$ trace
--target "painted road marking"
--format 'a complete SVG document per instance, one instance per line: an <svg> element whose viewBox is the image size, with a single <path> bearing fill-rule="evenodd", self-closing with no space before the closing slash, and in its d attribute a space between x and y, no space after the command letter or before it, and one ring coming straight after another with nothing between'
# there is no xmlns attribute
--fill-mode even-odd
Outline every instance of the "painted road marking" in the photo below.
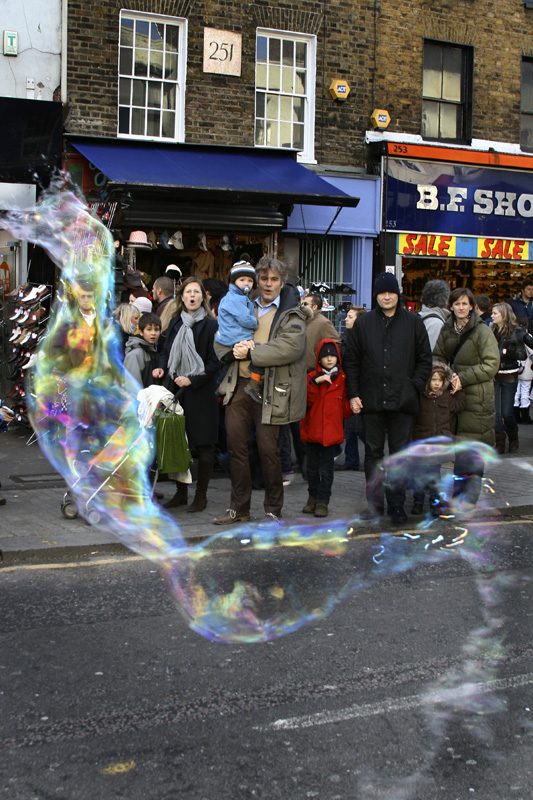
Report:
<svg viewBox="0 0 533 800"><path fill-rule="evenodd" d="M389 699L373 704L362 704L335 711L319 712L315 714L276 720L272 723L257 729L264 730L294 730L374 716L386 713L409 710L421 707L424 703L419 695L403 697L398 700ZM495 690L501 690L533 684L533 673L499 679L485 683L474 684L480 692L487 692ZM446 702L447 692L436 692L430 696L432 700L438 702L440 696ZM455 689L455 694L461 689ZM469 690L473 687L469 686Z"/></svg>

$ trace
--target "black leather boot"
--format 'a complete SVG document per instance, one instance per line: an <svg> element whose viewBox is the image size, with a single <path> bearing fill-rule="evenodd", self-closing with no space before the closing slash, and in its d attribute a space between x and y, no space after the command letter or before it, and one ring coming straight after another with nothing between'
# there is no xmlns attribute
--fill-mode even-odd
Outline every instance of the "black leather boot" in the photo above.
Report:
<svg viewBox="0 0 533 800"><path fill-rule="evenodd" d="M198 465L198 475L195 496L192 503L188 506L187 511L193 513L204 510L207 504L207 498L206 494L213 468L213 461L203 461L199 460Z"/></svg>
<svg viewBox="0 0 533 800"><path fill-rule="evenodd" d="M172 498L166 503L164 505L165 508L173 508L178 507L183 505L187 505L187 484L181 483L176 480L176 492Z"/></svg>

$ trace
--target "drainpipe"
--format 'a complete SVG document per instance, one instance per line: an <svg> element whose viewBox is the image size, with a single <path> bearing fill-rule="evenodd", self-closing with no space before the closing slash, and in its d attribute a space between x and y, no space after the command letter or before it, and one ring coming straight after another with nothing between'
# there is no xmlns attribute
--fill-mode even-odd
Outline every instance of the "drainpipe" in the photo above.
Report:
<svg viewBox="0 0 533 800"><path fill-rule="evenodd" d="M61 103L66 107L67 101L67 63L68 29L68 0L62 0L61 9L61 73L60 77L61 93Z"/></svg>

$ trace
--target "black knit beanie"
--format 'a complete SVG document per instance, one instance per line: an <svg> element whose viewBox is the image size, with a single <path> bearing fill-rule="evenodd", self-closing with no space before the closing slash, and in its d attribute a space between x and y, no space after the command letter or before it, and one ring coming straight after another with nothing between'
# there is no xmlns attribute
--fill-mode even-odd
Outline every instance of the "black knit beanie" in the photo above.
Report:
<svg viewBox="0 0 533 800"><path fill-rule="evenodd" d="M381 272L376 277L374 284L373 297L376 298L378 294L388 292L400 295L400 290L398 282L394 274L389 272Z"/></svg>

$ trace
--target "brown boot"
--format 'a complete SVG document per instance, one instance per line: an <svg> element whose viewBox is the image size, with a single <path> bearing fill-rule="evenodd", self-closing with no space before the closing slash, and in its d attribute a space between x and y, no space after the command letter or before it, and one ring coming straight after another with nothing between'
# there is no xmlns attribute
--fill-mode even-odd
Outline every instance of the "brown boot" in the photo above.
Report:
<svg viewBox="0 0 533 800"><path fill-rule="evenodd" d="M328 505L324 503L317 502L314 514L315 517L326 517L328 514Z"/></svg>
<svg viewBox="0 0 533 800"><path fill-rule="evenodd" d="M206 494L213 467L213 462L209 461L198 461L198 475L195 496L192 503L188 506L187 511L192 513L204 510L207 504L207 498Z"/></svg>
<svg viewBox="0 0 533 800"><path fill-rule="evenodd" d="M316 507L316 499L311 497L309 497L307 502L305 506L303 507L302 512L303 513L310 514L314 514Z"/></svg>
<svg viewBox="0 0 533 800"><path fill-rule="evenodd" d="M519 447L518 429L515 430L507 431L507 433L509 440L509 453L514 453L518 451Z"/></svg>
<svg viewBox="0 0 533 800"><path fill-rule="evenodd" d="M500 454L505 454L505 446L506 438L505 433L495 433L495 447L496 451Z"/></svg>
<svg viewBox="0 0 533 800"><path fill-rule="evenodd" d="M178 507L183 505L187 505L187 484L176 481L176 492L172 498L168 502L164 504L164 508L173 508Z"/></svg>

